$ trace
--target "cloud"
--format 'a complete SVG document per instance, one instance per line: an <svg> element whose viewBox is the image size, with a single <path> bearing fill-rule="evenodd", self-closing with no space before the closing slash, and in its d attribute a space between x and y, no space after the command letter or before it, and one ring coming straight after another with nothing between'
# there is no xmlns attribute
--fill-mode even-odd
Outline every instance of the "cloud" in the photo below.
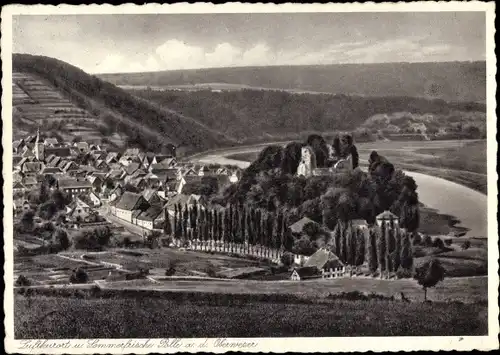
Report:
<svg viewBox="0 0 500 355"><path fill-rule="evenodd" d="M459 60L467 54L462 48L445 44L422 44L422 38L401 38L375 42L364 41L335 43L313 51L305 45L296 48L276 50L272 48L265 42L258 42L248 48L244 48L227 42L219 43L212 47L208 48L198 45L190 44L177 39L170 39L155 48L152 53L147 54L139 59L135 56L132 60L121 54L108 54L92 68L87 69L93 73L130 72L225 67L248 66L281 65L313 65L343 63L369 63L406 61Z"/></svg>

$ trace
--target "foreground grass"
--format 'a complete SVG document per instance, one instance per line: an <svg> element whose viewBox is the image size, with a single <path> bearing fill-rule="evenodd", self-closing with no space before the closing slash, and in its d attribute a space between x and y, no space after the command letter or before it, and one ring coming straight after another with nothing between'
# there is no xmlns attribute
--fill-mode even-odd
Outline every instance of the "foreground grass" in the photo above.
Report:
<svg viewBox="0 0 500 355"><path fill-rule="evenodd" d="M15 338L19 339L34 338L42 339L65 338L136 338L179 337L242 337L319 336L382 336L401 335L412 336L433 335L487 335L487 304L437 303L408 303L384 300L334 300L325 304L304 304L248 303L237 306L211 304L209 295L205 302L176 301L168 299L141 297L105 299L81 299L37 296L27 297L16 295L14 311Z"/></svg>

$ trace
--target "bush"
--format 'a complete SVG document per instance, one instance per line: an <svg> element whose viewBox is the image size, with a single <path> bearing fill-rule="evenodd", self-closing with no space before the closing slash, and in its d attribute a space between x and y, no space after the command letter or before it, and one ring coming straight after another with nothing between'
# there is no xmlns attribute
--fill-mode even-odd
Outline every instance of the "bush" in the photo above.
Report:
<svg viewBox="0 0 500 355"><path fill-rule="evenodd" d="M431 247L433 243L432 239L429 235L425 235L422 241L422 244L427 247Z"/></svg>
<svg viewBox="0 0 500 355"><path fill-rule="evenodd" d="M452 239L445 239L444 242L446 246L450 246L452 243Z"/></svg>
<svg viewBox="0 0 500 355"><path fill-rule="evenodd" d="M414 233L412 236L412 244L415 245L420 245L422 242L422 238L419 233Z"/></svg>
<svg viewBox="0 0 500 355"><path fill-rule="evenodd" d="M168 276L173 276L176 272L176 262L172 261L171 261L168 268L166 270L165 275Z"/></svg>
<svg viewBox="0 0 500 355"><path fill-rule="evenodd" d="M215 266L211 264L205 268L205 273L210 277L217 277L217 272L215 267L213 267Z"/></svg>
<svg viewBox="0 0 500 355"><path fill-rule="evenodd" d="M406 269L401 267L400 266L396 272L396 275L398 279L411 278L413 277L413 274L412 270Z"/></svg>
<svg viewBox="0 0 500 355"><path fill-rule="evenodd" d="M469 240L468 240L464 241L464 242L461 247L462 250L466 250L470 248L471 246L471 244Z"/></svg>
<svg viewBox="0 0 500 355"><path fill-rule="evenodd" d="M443 241L439 238L435 238L432 243L432 245L433 247L441 249L441 250L445 248Z"/></svg>
<svg viewBox="0 0 500 355"><path fill-rule="evenodd" d="M70 277L70 283L77 284L81 284L86 283L89 281L89 277L86 271L80 267L73 271L73 272L71 276Z"/></svg>
<svg viewBox="0 0 500 355"><path fill-rule="evenodd" d="M15 286L19 287L22 286L31 286L31 282L26 276L22 275L20 275L17 279L15 283Z"/></svg>
<svg viewBox="0 0 500 355"><path fill-rule="evenodd" d="M281 262L284 266L289 267L293 264L294 260L293 254L290 252L287 251L283 253L281 257Z"/></svg>

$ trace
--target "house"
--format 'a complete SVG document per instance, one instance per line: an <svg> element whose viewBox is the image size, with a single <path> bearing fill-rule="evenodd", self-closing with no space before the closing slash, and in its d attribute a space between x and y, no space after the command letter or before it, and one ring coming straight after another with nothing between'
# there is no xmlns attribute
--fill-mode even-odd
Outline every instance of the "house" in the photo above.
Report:
<svg viewBox="0 0 500 355"><path fill-rule="evenodd" d="M369 227L367 221L363 219L353 219L355 220L351 220L350 222L353 228L363 230L368 230Z"/></svg>
<svg viewBox="0 0 500 355"><path fill-rule="evenodd" d="M35 176L39 174L42 170L44 168L44 164L40 162L25 162L22 166L21 171L24 175L25 176Z"/></svg>
<svg viewBox="0 0 500 355"><path fill-rule="evenodd" d="M62 178L58 180L58 188L73 197L84 194L89 194L92 190L92 185L87 181L83 179L68 179Z"/></svg>
<svg viewBox="0 0 500 355"><path fill-rule="evenodd" d="M399 223L399 219L398 216L387 210L383 212L376 216L376 222L378 226L382 226L383 222L387 226L392 226L393 224L397 227Z"/></svg>
<svg viewBox="0 0 500 355"><path fill-rule="evenodd" d="M89 196L88 194L88 199L89 199L93 207L98 207L102 205L100 198L94 192L90 192Z"/></svg>
<svg viewBox="0 0 500 355"><path fill-rule="evenodd" d="M234 184L235 183L237 183L239 181L240 177L241 174L239 170L234 170L231 174L229 178L229 181Z"/></svg>
<svg viewBox="0 0 500 355"><path fill-rule="evenodd" d="M165 202L164 199L165 198L161 198L158 193L158 189L151 189L147 188L149 189L145 189L142 194L143 196L151 205L156 204L162 204Z"/></svg>
<svg viewBox="0 0 500 355"><path fill-rule="evenodd" d="M21 199L17 199L13 200L13 205L14 215L19 215L17 214L23 213L27 211L31 210L31 206L27 200Z"/></svg>
<svg viewBox="0 0 500 355"><path fill-rule="evenodd" d="M124 152L123 156L128 157L134 157L134 156L138 157L141 152L140 152L139 148L129 148Z"/></svg>
<svg viewBox="0 0 500 355"><path fill-rule="evenodd" d="M82 222L89 216L91 209L89 205L87 203L82 200L78 198L76 198L70 205L66 206L66 216L71 220L77 221L78 222Z"/></svg>
<svg viewBox="0 0 500 355"><path fill-rule="evenodd" d="M127 191L123 193L123 194L115 205L114 212L115 216L122 219L132 223L132 213L137 210L144 211L150 207L149 203L146 201L142 195Z"/></svg>
<svg viewBox="0 0 500 355"><path fill-rule="evenodd" d="M154 164L162 164L166 166L172 167L176 165L177 162L175 158L174 158L170 155L155 155L151 163Z"/></svg>
<svg viewBox="0 0 500 355"><path fill-rule="evenodd" d="M137 155L133 156L130 156L124 155L119 159L119 163L124 166L127 166L132 163L136 163L140 165L142 165L142 164L139 157Z"/></svg>
<svg viewBox="0 0 500 355"><path fill-rule="evenodd" d="M183 210L187 205L188 209L192 208L196 204L200 208L204 209L207 205L205 200L199 195L192 195L178 194L168 199L168 200L164 207L172 217L175 213L175 206L179 204L181 205Z"/></svg>
<svg viewBox="0 0 500 355"><path fill-rule="evenodd" d="M98 175L94 174L91 175L87 177L88 182L89 181L92 186L93 191L95 191L98 193L101 191L104 183L105 179Z"/></svg>
<svg viewBox="0 0 500 355"><path fill-rule="evenodd" d="M109 166L109 164L118 163L119 161L118 155L119 156L117 152L109 152L105 159L106 164Z"/></svg>
<svg viewBox="0 0 500 355"><path fill-rule="evenodd" d="M89 145L87 142L76 142L78 143L74 143L73 147L74 146L78 151L82 153L87 152L90 150Z"/></svg>
<svg viewBox="0 0 500 355"><path fill-rule="evenodd" d="M56 167L45 166L40 172L41 175L61 175L63 172L60 168Z"/></svg>
<svg viewBox="0 0 500 355"><path fill-rule="evenodd" d="M290 230L295 234L300 234L304 232L304 228L306 224L312 223L320 227L320 224L307 217L303 217L303 218L289 226Z"/></svg>
<svg viewBox="0 0 500 355"><path fill-rule="evenodd" d="M71 151L69 147L45 147L45 156L52 155L54 155L61 158L67 158L72 156Z"/></svg>
<svg viewBox="0 0 500 355"><path fill-rule="evenodd" d="M13 189L13 194L19 193L23 193L27 190L26 187L22 182L18 181L16 182L13 183L12 191Z"/></svg>
<svg viewBox="0 0 500 355"><path fill-rule="evenodd" d="M62 158L54 155L52 159L47 163L48 166L53 167L58 167L60 163L62 160Z"/></svg>
<svg viewBox="0 0 500 355"><path fill-rule="evenodd" d="M106 154L108 154L104 151L98 150L94 150L96 151L91 151L91 156L94 161L100 160L104 160L106 158Z"/></svg>
<svg viewBox="0 0 500 355"><path fill-rule="evenodd" d="M22 138L21 140L17 140L13 142L13 153L16 154L21 153L23 148L24 148L25 144L24 140Z"/></svg>
<svg viewBox="0 0 500 355"><path fill-rule="evenodd" d="M22 180L22 184L28 189L30 189L34 187L38 183L36 177L34 176L24 176Z"/></svg>
<svg viewBox="0 0 500 355"><path fill-rule="evenodd" d="M42 143L47 147L56 147L60 144L59 143L57 139L58 138L52 137L48 137L50 138L45 138L44 142Z"/></svg>
<svg viewBox="0 0 500 355"><path fill-rule="evenodd" d="M120 196L124 193L124 190L120 184L116 184L118 185L113 189L110 191L109 196L109 200L112 201L118 200Z"/></svg>
<svg viewBox="0 0 500 355"><path fill-rule="evenodd" d="M94 167L100 171L107 172L111 169L110 168L108 164L105 160L99 159L95 162Z"/></svg>
<svg viewBox="0 0 500 355"><path fill-rule="evenodd" d="M337 255L325 248L320 248L312 255L308 258L303 267L316 267L320 271L324 269L330 269L330 268L334 269L341 268L345 266L340 260Z"/></svg>
<svg viewBox="0 0 500 355"><path fill-rule="evenodd" d="M124 169L128 176L132 175L135 172L140 168L140 164L135 162L130 162Z"/></svg>
<svg viewBox="0 0 500 355"><path fill-rule="evenodd" d="M203 181L203 176L190 175L189 176L185 176L179 180L179 183L177 187L177 193L181 193L190 194L194 191L198 191Z"/></svg>
<svg viewBox="0 0 500 355"><path fill-rule="evenodd" d="M216 172L217 175L229 175L231 174L229 170L225 167L221 167L217 169Z"/></svg>
<svg viewBox="0 0 500 355"><path fill-rule="evenodd" d="M298 268L294 268L290 277L290 280L295 281L299 281L309 279L320 278L321 276L321 271L319 270L315 267L302 267Z"/></svg>
<svg viewBox="0 0 500 355"><path fill-rule="evenodd" d="M120 169L113 169L109 171L107 175L109 179L114 180L114 181L123 179L126 175L126 173L124 170Z"/></svg>
<svg viewBox="0 0 500 355"><path fill-rule="evenodd" d="M70 161L66 163L66 164L63 168L63 170L65 173L69 173L71 171L75 171L80 170L80 169L79 165L72 161Z"/></svg>
<svg viewBox="0 0 500 355"><path fill-rule="evenodd" d="M153 205L148 208L148 209L141 213L137 216L137 225L149 230L153 230L155 223L159 217L163 217L163 209L161 205ZM159 221L158 220L157 225Z"/></svg>

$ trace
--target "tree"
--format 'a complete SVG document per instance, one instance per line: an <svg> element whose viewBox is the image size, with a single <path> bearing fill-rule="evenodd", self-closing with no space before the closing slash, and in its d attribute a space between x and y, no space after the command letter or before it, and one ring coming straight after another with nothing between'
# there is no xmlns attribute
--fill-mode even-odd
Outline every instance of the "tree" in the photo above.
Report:
<svg viewBox="0 0 500 355"><path fill-rule="evenodd" d="M25 231L29 231L33 230L34 226L34 219L35 215L33 211L31 210L27 210L29 211L24 212L21 218L21 224L24 230Z"/></svg>
<svg viewBox="0 0 500 355"><path fill-rule="evenodd" d="M73 272L71 276L70 277L70 283L76 284L76 283L80 284L85 283L87 283L89 279L89 277L87 273L84 269L80 267L73 271Z"/></svg>
<svg viewBox="0 0 500 355"><path fill-rule="evenodd" d="M281 262L284 266L289 267L293 264L294 260L293 254L291 252L287 251L285 251L282 255L280 261L281 259Z"/></svg>
<svg viewBox="0 0 500 355"><path fill-rule="evenodd" d="M355 266L359 266L363 264L365 260L366 250L366 242L368 238L369 231L365 230L357 230L356 243L356 251Z"/></svg>
<svg viewBox="0 0 500 355"><path fill-rule="evenodd" d="M377 252L379 268L382 274L386 269L385 254L386 256L386 248L385 227L385 223L382 223L382 227L381 228L377 228Z"/></svg>
<svg viewBox="0 0 500 355"><path fill-rule="evenodd" d="M368 241L367 262L369 270L373 273L377 270L378 265L377 252L377 236L375 230L373 228L369 230L368 235Z"/></svg>
<svg viewBox="0 0 500 355"><path fill-rule="evenodd" d="M326 142L322 136L315 134L311 134L307 139L306 144L310 146L313 150L315 154L316 159L316 163L318 167L325 167L329 156L329 151Z"/></svg>
<svg viewBox="0 0 500 355"><path fill-rule="evenodd" d="M164 227L163 231L166 236L168 236L172 235L172 226L170 220L170 216L167 209L165 207L163 211L164 215Z"/></svg>
<svg viewBox="0 0 500 355"><path fill-rule="evenodd" d="M413 259L411 243L409 235L404 229L401 234L401 240L400 263L402 268L408 270L410 270L413 266Z"/></svg>
<svg viewBox="0 0 500 355"><path fill-rule="evenodd" d="M468 240L466 240L466 242L465 240L461 246L461 249L464 250L466 250L470 248L471 246L471 242Z"/></svg>
<svg viewBox="0 0 500 355"><path fill-rule="evenodd" d="M444 280L445 271L439 260L439 259L432 258L432 259L424 263L423 265L416 269L416 272L414 278L417 280L418 284L422 286L424 290L424 300L427 301L427 289L436 285L440 281Z"/></svg>
<svg viewBox="0 0 500 355"><path fill-rule="evenodd" d="M432 246L441 250L445 249L444 242L439 238L435 238L432 243Z"/></svg>
<svg viewBox="0 0 500 355"><path fill-rule="evenodd" d="M67 234L65 230L61 229L57 229L54 235L54 239L57 245L58 244L61 248L63 250L64 250L68 249L71 244Z"/></svg>
<svg viewBox="0 0 500 355"><path fill-rule="evenodd" d="M24 275L20 275L17 279L15 283L15 285L16 287L29 286L31 285L31 281Z"/></svg>
<svg viewBox="0 0 500 355"><path fill-rule="evenodd" d="M432 239L429 235L425 235L422 241L422 244L426 247L431 247L432 245Z"/></svg>

